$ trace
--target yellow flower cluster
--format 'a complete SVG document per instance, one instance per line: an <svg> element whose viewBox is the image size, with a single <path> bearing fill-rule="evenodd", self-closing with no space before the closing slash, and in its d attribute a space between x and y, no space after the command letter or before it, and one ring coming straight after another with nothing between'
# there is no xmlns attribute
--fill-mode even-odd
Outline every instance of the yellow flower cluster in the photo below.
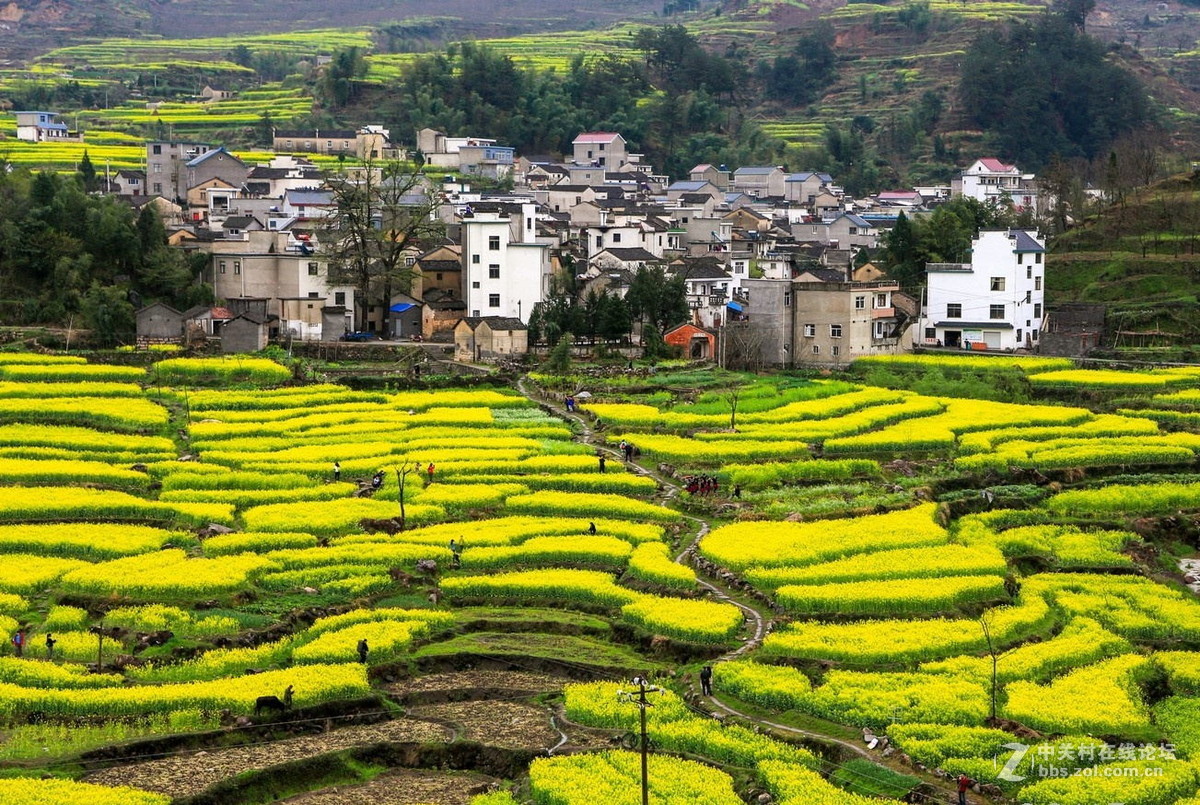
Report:
<svg viewBox="0 0 1200 805"><path fill-rule="evenodd" d="M1004 711L1007 716L1040 731L1055 733L1081 733L1149 739L1155 735L1148 708L1141 700L1137 687L1138 681L1147 678L1153 666L1148 658L1130 653L1076 670L1044 686L1028 681L1017 681L1006 686L1007 702Z"/></svg>
<svg viewBox="0 0 1200 805"><path fill-rule="evenodd" d="M169 805L171 797L127 787L111 787L59 779L9 778L0 780L0 800L7 805Z"/></svg>
<svg viewBox="0 0 1200 805"><path fill-rule="evenodd" d="M926 546L944 544L948 538L947 531L934 521L934 505L924 504L908 510L852 519L802 523L780 522L736 523L718 528L704 537L700 544L701 554L721 565L735 569L742 569L753 566L807 565L849 555L895 548Z"/></svg>

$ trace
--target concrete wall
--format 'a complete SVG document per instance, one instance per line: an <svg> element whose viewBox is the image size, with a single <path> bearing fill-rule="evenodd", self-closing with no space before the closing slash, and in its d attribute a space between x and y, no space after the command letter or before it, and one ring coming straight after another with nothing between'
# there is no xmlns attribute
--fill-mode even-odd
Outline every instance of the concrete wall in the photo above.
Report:
<svg viewBox="0 0 1200 805"><path fill-rule="evenodd" d="M225 324L222 328L222 352L227 353L239 353L256 352L265 348L267 344L267 328L265 324L257 324L245 318L235 318Z"/></svg>

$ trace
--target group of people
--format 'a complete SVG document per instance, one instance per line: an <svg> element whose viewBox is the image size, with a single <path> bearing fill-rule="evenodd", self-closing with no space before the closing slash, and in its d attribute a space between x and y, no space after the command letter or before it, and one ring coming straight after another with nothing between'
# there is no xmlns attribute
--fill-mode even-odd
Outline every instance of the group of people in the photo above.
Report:
<svg viewBox="0 0 1200 805"><path fill-rule="evenodd" d="M385 473L384 469L379 469L372 477L370 485L373 490L378 490L382 485L385 479ZM435 465L431 461L424 470L429 484L433 483L435 472ZM333 477L335 482L340 480L340 464L334 461L333 470ZM420 464L418 463L417 468L420 472Z"/></svg>
<svg viewBox="0 0 1200 805"><path fill-rule="evenodd" d="M626 462L631 462L635 455L640 455L640 451L630 442L624 439L623 438L619 444L619 448Z"/></svg>
<svg viewBox="0 0 1200 805"><path fill-rule="evenodd" d="M449 543L449 548L451 552L451 568L456 569L461 568L461 553L465 545L465 538L461 537L457 540L451 539Z"/></svg>
<svg viewBox="0 0 1200 805"><path fill-rule="evenodd" d="M716 476L706 475L688 475L684 477L685 489L691 495L703 495L716 494L719 490L719 481ZM737 496L740 497L740 488L737 488Z"/></svg>
<svg viewBox="0 0 1200 805"><path fill-rule="evenodd" d="M14 648L15 656L19 658L23 657L28 638L25 628L20 628L11 636L11 642ZM48 659L53 659L55 646L57 641L49 631L45 636L45 646Z"/></svg>
<svg viewBox="0 0 1200 805"><path fill-rule="evenodd" d="M573 395L569 395L565 398L564 402L566 410L570 413L575 413L577 409L577 404L575 399Z"/></svg>

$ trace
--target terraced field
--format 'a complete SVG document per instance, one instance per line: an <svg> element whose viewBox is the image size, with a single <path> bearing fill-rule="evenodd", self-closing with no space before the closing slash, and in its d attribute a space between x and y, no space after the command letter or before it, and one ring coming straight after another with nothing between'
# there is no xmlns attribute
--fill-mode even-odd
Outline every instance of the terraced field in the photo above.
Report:
<svg viewBox="0 0 1200 805"><path fill-rule="evenodd" d="M636 714L629 679L640 672L661 688L649 713L651 786L660 803L735 803L764 790L784 804L880 802L864 795L940 797L934 768L979 779L993 801L1094 803L1121 769L1124 801L1181 805L1200 791L1194 757L1200 602L1168 575L1200 516L1199 433L1164 429L1133 402L1152 412L1182 409L1200 388L1200 370L1086 373L1059 359L916 358L882 363L899 372L913 367L1017 372L1050 397L1082 387L1121 406L1019 405L918 395L836 379L756 378L665 369L647 396L637 376L592 377L583 414L569 415L554 402L586 381L534 374L516 389L362 392L335 385L294 384L292 370L267 360L169 358L145 367L0 352L0 553L0 632L23 635L21 656L0 657L0 799L15 803L219 801L522 803L622 802L637 797ZM1050 778L1040 769L1066 745L1082 775ZM1015 740L1033 747L1015 780L999 773ZM897 751L885 755L855 739L863 727L887 736ZM711 664L716 697L698 695L696 672ZM45 769L79 781L41 778Z"/></svg>

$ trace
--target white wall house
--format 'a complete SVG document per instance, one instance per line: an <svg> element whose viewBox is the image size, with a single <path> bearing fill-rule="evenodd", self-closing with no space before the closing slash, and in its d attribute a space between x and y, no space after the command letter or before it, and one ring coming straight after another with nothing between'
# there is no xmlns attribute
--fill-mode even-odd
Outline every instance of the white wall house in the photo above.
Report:
<svg viewBox="0 0 1200 805"><path fill-rule="evenodd" d="M511 217L504 213L479 211L462 218L462 243L463 288L468 315L472 317L497 316L515 318L526 324L535 306L545 298L550 275L549 246L524 237L524 227L513 227ZM533 217L529 217L530 229L536 231Z"/></svg>
<svg viewBox="0 0 1200 805"><path fill-rule="evenodd" d="M1038 190L1035 174L1022 174L1016 165L1006 164L996 158L982 158L977 160L961 174L958 182L960 195L985 203L999 204L1010 198L1017 212L1038 209Z"/></svg>
<svg viewBox="0 0 1200 805"><path fill-rule="evenodd" d="M928 263L926 300L920 324L913 335L917 346L938 346L994 350L1034 349L1038 346L1044 314L1045 246L1037 232L1022 230L983 230L973 241L970 263Z"/></svg>

